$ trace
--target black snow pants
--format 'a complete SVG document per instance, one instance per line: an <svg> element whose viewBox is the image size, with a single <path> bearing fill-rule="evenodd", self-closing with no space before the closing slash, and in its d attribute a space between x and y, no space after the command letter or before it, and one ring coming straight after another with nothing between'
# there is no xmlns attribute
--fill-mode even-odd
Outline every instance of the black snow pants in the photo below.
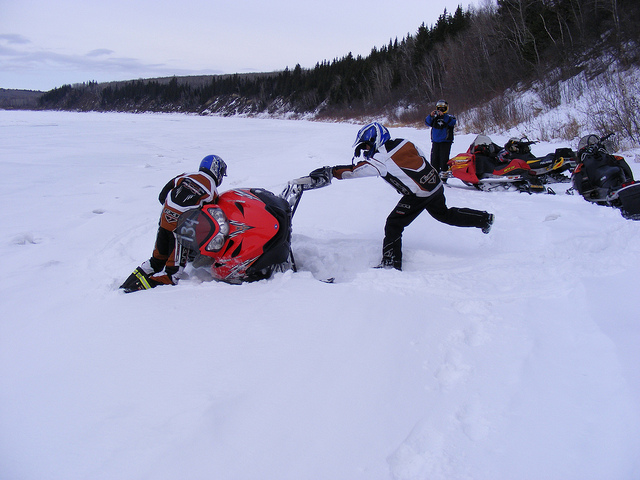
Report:
<svg viewBox="0 0 640 480"><path fill-rule="evenodd" d="M444 172L448 170L448 162L450 158L450 153L452 145L452 142L433 142L432 145L430 161L432 166L434 167L437 172Z"/></svg>
<svg viewBox="0 0 640 480"><path fill-rule="evenodd" d="M447 207L443 190L429 197L419 197L415 195L404 195L387 218L385 226L385 236L383 242L383 266L391 266L401 271L402 263L402 234L405 228L416 219L424 209L435 219L443 223L454 226L484 228L487 224L490 215L486 212L467 208Z"/></svg>

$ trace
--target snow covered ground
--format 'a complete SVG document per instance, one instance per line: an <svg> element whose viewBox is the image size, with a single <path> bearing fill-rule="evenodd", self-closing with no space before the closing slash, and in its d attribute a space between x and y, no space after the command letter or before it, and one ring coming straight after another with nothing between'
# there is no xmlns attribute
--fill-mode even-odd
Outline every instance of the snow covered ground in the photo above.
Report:
<svg viewBox="0 0 640 480"><path fill-rule="evenodd" d="M160 209L156 196L166 181L178 173L195 170L203 156L215 152L227 161L230 172L221 189L260 186L279 194L287 181L320 166L350 162L357 125L297 121L157 115L0 111L0 201L2 205L0 299L0 472L1 480L152 479L281 480L640 479L640 325L638 280L640 223L624 219L618 211L563 194L568 184L554 186L558 196L479 192L451 181L446 193L449 205L484 209L497 214L491 234L439 224L425 213L405 231L403 272L371 269L379 260L384 219L400 197L379 178L336 181L329 187L305 193L294 219L293 249L301 271L281 273L270 280L240 286L185 280L178 286L125 295L116 287L151 253ZM391 128L392 136L410 138L429 152L427 129ZM474 135L458 136L452 153L465 151ZM535 144L534 153L545 154L564 144ZM634 151L626 152L637 178L640 174ZM328 276L336 277L334 285L317 281Z"/></svg>

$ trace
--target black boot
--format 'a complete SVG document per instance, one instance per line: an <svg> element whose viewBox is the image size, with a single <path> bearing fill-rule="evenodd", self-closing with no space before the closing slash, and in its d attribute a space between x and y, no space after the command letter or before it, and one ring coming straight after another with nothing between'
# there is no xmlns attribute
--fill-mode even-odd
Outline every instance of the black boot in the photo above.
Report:
<svg viewBox="0 0 640 480"><path fill-rule="evenodd" d="M137 267L134 271L124 282L120 287L120 289L124 289L125 293L129 293L137 291L150 289L156 286L157 282L153 281L145 271L141 267Z"/></svg>
<svg viewBox="0 0 640 480"><path fill-rule="evenodd" d="M381 262L376 268L384 268L388 269L393 268L400 271L402 270L402 255L397 253L394 248L386 248L383 250L383 254Z"/></svg>
<svg viewBox="0 0 640 480"><path fill-rule="evenodd" d="M482 232L487 235L490 231L494 222L495 217L494 214L491 214L487 213L487 218L485 226L482 227Z"/></svg>

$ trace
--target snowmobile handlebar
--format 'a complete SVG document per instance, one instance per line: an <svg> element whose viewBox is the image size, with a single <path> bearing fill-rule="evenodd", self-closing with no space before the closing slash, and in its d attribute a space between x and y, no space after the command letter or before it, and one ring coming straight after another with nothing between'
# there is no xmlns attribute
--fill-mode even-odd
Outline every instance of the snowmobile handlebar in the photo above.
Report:
<svg viewBox="0 0 640 480"><path fill-rule="evenodd" d="M288 202L291 208L292 216L295 212L303 192L309 190L321 188L330 185L333 177L332 172L332 167L325 166L312 171L308 176L300 177L289 181L280 196Z"/></svg>
<svg viewBox="0 0 640 480"><path fill-rule="evenodd" d="M600 140L601 143L605 142L607 140L614 135L615 135L615 132L611 132L603 136Z"/></svg>

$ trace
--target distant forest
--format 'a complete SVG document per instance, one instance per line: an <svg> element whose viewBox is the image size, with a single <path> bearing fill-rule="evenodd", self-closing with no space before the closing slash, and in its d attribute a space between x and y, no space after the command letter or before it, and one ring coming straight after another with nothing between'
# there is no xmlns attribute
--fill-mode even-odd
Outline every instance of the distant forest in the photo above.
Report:
<svg viewBox="0 0 640 480"><path fill-rule="evenodd" d="M66 85L42 94L38 108L51 109L144 112L189 112L205 114L309 114L316 118L352 118L400 111L397 120L411 123L439 98L445 98L459 111L477 107L516 85L542 79L553 70L555 79L568 78L576 74L593 57L611 56L623 66L640 64L640 2L636 0L498 0L467 12L459 7L452 14L445 10L434 25L421 25L415 34L409 34L401 40L393 39L383 48L375 48L365 57L348 54L342 58L320 62L312 69L295 68L273 73L148 79L98 84ZM602 62L603 68L611 62Z"/></svg>

